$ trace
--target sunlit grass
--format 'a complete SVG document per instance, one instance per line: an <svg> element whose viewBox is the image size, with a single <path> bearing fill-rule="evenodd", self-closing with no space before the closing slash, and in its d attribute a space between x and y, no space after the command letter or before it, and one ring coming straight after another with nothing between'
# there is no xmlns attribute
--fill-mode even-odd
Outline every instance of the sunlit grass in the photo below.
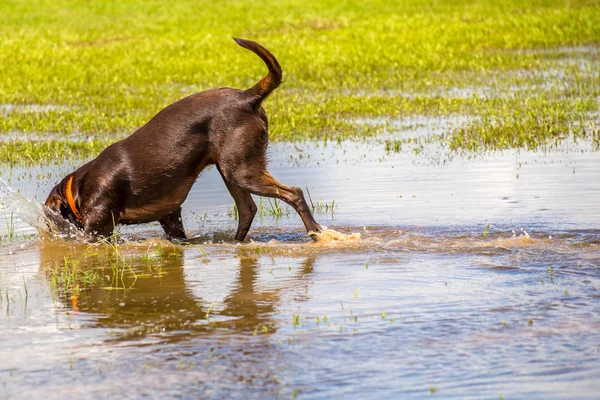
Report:
<svg viewBox="0 0 600 400"><path fill-rule="evenodd" d="M332 218L334 216L336 208L335 200L332 200L331 203L324 202L323 200L320 200L315 203L312 199L309 189L306 186L306 193L308 197L310 205L311 211L314 214L331 214Z"/></svg>
<svg viewBox="0 0 600 400"><path fill-rule="evenodd" d="M256 216L261 217L266 217L268 216L277 218L289 216L292 210L291 206L275 198L267 198L259 197L257 203L257 209ZM322 200L314 202L307 187L306 192L310 205L311 213L319 215L324 215L329 214L333 217L337 208L335 201L334 199L329 203ZM227 212L227 217L234 219L239 219L239 211L236 204L234 204L231 210Z"/></svg>
<svg viewBox="0 0 600 400"><path fill-rule="evenodd" d="M386 131L386 120L397 120L413 115L450 115L456 113L473 116L473 120L445 136L451 149L476 151L489 148L534 147L572 132L585 137L598 131L584 126L597 121L598 44L600 40L600 7L596 1L466 1L349 2L321 1L236 2L225 5L206 1L157 2L113 1L86 2L75 0L25 2L13 0L0 3L0 55L0 105L11 106L0 112L0 131L12 135L0 145L0 163L50 163L96 155L102 148L136 129L167 104L197 91L220 86L247 88L267 72L259 58L233 43L231 36L247 37L261 42L277 56L284 70L284 83L264 104L269 115L271 140L313 140L372 137ZM48 141L38 138L49 132L62 136ZM360 119L380 117L380 123L363 124ZM39 136L30 141L28 133Z"/></svg>

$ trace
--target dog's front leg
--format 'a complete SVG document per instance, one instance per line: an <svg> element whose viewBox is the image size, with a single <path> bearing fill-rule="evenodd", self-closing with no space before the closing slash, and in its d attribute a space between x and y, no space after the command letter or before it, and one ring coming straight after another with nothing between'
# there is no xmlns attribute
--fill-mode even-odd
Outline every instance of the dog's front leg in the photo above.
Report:
<svg viewBox="0 0 600 400"><path fill-rule="evenodd" d="M163 228L169 240L182 240L186 239L186 235L184 229L182 221L181 212L181 207L171 213L165 217L159 219L159 222Z"/></svg>
<svg viewBox="0 0 600 400"><path fill-rule="evenodd" d="M99 237L103 237L107 238L111 236L116 226L118 215L116 217L112 211L108 211L106 212L98 212L85 215L84 220L85 218L83 229L86 236L92 241L96 241Z"/></svg>
<svg viewBox="0 0 600 400"><path fill-rule="evenodd" d="M242 241L244 240L250 228L257 211L257 207L249 191L243 189L228 181L220 169L218 164L217 168L222 177L227 188L232 197L233 197L238 210L238 228L235 236L235 240Z"/></svg>

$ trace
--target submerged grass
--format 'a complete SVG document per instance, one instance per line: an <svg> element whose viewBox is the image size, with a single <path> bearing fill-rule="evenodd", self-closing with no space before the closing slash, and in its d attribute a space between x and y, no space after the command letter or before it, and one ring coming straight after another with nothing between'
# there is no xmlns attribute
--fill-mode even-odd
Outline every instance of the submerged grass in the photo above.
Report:
<svg viewBox="0 0 600 400"><path fill-rule="evenodd" d="M107 291L120 290L127 290L134 287L138 278L163 275L162 264L176 248L171 245L163 246L159 244L151 244L145 249L130 246L123 249L117 234L113 234L110 238L103 240L96 244L87 246L84 250L79 246L69 249L57 260L52 261L46 268L46 273L50 287L54 296L63 298L76 299L90 287L99 287Z"/></svg>
<svg viewBox="0 0 600 400"><path fill-rule="evenodd" d="M600 40L600 3L596 1L450 1L358 2L274 0L258 3L244 0L224 5L208 1L148 2L104 0L92 3L76 0L22 2L11 0L0 3L0 75L0 105L8 105L0 115L0 163L17 164L53 162L96 155L106 145L139 127L167 104L197 91L220 86L247 88L267 71L260 60L231 41L230 36L248 37L264 44L277 56L284 70L284 83L264 105L269 115L272 140L300 140L374 136L386 130L386 123L364 124L359 119L378 117L398 119L415 114L449 115L455 113L474 116L473 121L445 136L451 148L479 151L483 148L534 147L574 130L579 135L590 134L584 127L598 111L598 44ZM28 133L64 133L64 139L29 141ZM22 135L10 140L2 140L2 132ZM92 134L97 140L81 140Z"/></svg>
<svg viewBox="0 0 600 400"><path fill-rule="evenodd" d="M55 262L46 270L50 288L55 298L62 297L76 299L79 295L80 291L89 285L97 284L103 280L102 276L96 269L84 268L79 268L82 262L85 258L87 251L78 259L72 259L70 254L65 255L60 262Z"/></svg>
<svg viewBox="0 0 600 400"><path fill-rule="evenodd" d="M95 270L88 270L80 269L79 267L81 260L71 260L67 254L61 263L55 263L49 270L49 279L51 288L55 290L62 288L66 291L71 291L78 290L79 285L81 284L85 286L97 283L101 280L100 274Z"/></svg>
<svg viewBox="0 0 600 400"><path fill-rule="evenodd" d="M287 204L275 198L267 198L259 197L257 207L256 215L260 217L268 216L278 218L288 216L292 210ZM306 191L310 204L311 212L314 214L330 214L333 218L337 207L334 199L330 204L321 200L314 203L307 186ZM227 216L233 219L239 219L239 211L236 204L234 204L232 209L227 214Z"/></svg>
<svg viewBox="0 0 600 400"><path fill-rule="evenodd" d="M309 201L312 214L331 214L332 218L334 216L336 208L335 199L330 203L325 202L320 200L315 203L313 202L312 197L308 188L309 187L305 187L306 191Z"/></svg>
<svg viewBox="0 0 600 400"><path fill-rule="evenodd" d="M4 241L9 242L15 239L16 235L15 236L14 219L14 213L11 212L10 217L11 218L5 218L6 228L6 230L5 235L0 235L0 243L1 245Z"/></svg>
<svg viewBox="0 0 600 400"><path fill-rule="evenodd" d="M4 226L0 228L0 245L20 240L26 240L31 238L36 235L30 234L19 234L16 229L15 224L15 217L14 213L4 213L0 211L0 219L4 219ZM2 204L0 201L0 207Z"/></svg>

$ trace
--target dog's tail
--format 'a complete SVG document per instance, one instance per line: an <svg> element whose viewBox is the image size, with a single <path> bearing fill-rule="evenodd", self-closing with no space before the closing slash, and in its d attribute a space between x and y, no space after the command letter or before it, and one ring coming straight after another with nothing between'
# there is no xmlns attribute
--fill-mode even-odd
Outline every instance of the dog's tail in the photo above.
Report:
<svg viewBox="0 0 600 400"><path fill-rule="evenodd" d="M269 73L265 77L252 87L244 91L244 93L254 107L259 106L264 99L275 89L279 86L282 80L282 70L276 58L265 48L261 45L253 41L237 38L233 39L241 46L253 52L263 60L269 69Z"/></svg>

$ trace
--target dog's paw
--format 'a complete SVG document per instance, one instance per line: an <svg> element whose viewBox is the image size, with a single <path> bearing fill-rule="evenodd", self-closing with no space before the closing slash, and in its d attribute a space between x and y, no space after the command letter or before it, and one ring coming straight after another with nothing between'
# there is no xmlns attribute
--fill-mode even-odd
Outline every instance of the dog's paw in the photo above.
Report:
<svg viewBox="0 0 600 400"><path fill-rule="evenodd" d="M359 241L361 237L360 233L355 233L347 234L336 231L323 226L321 231L318 232L314 231L309 231L308 234L312 240L321 244L330 244L342 242L354 242Z"/></svg>
<svg viewBox="0 0 600 400"><path fill-rule="evenodd" d="M319 225L318 230L314 231L313 230L309 231L308 230L308 235L314 242L318 241L321 234L329 228L325 227L327 226Z"/></svg>

